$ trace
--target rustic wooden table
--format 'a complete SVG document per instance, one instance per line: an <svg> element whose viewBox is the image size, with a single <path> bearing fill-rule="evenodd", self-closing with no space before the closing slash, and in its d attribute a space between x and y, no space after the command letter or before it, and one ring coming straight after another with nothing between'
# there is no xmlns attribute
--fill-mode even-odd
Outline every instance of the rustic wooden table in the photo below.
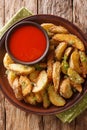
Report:
<svg viewBox="0 0 87 130"><path fill-rule="evenodd" d="M25 7L26 7L34 13L32 14L52 14L60 16L72 22L82 29L86 34L87 30L87 0L0 0L0 29L18 10L19 9L24 6ZM64 124L58 119L54 116L40 116L28 113L26 113L18 109L9 103L4 97L1 91L0 92L0 130L87 130L87 111L84 112L79 116L73 122L69 124Z"/></svg>

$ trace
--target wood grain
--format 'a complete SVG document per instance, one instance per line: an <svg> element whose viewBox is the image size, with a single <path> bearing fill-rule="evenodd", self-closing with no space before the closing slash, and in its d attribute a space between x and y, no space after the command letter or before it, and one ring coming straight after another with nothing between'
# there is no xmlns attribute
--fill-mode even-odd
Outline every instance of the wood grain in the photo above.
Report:
<svg viewBox="0 0 87 130"><path fill-rule="evenodd" d="M82 31L83 29L83 33L84 31L87 35L87 0L74 0L73 3L73 20L74 24L76 24ZM79 116L77 117L76 122L76 130L87 130L87 110Z"/></svg>
<svg viewBox="0 0 87 130"><path fill-rule="evenodd" d="M73 3L73 20L74 24L75 24L81 29L85 32L87 33L87 0L74 0Z"/></svg>
<svg viewBox="0 0 87 130"><path fill-rule="evenodd" d="M47 14L52 14L57 15L69 20L70 21L72 21L72 0L39 0L38 3L38 13L42 14L40 13L44 14L42 13Z"/></svg>
<svg viewBox="0 0 87 130"><path fill-rule="evenodd" d="M0 130L4 130L5 128L5 114L4 101L4 97L1 90L0 91ZM4 24L5 16L4 15L4 0L3 1L1 0L0 1L0 30Z"/></svg>

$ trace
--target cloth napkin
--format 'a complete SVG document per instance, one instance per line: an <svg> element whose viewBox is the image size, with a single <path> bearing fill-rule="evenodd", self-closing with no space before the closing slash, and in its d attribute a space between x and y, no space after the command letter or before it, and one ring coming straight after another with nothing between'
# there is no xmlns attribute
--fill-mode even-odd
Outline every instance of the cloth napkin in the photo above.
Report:
<svg viewBox="0 0 87 130"><path fill-rule="evenodd" d="M61 121L65 123L66 122L70 123L72 120L73 120L87 108L87 94L86 94L81 101L68 110L65 111L61 113L56 115ZM32 13L25 8L22 8L10 19L0 31L0 37L2 37L4 33L8 30L8 28L14 24L15 23L24 18L32 15Z"/></svg>

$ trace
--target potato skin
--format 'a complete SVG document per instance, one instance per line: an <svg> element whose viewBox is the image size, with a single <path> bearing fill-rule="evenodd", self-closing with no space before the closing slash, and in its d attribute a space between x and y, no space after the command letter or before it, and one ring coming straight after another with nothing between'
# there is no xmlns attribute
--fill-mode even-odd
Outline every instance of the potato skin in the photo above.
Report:
<svg viewBox="0 0 87 130"><path fill-rule="evenodd" d="M27 103L31 104L32 105L36 105L36 98L34 94L32 93L28 94L28 95L24 97L24 101Z"/></svg>
<svg viewBox="0 0 87 130"><path fill-rule="evenodd" d="M70 82L69 78L67 78L63 80L60 85L60 95L67 99L68 98L69 98L73 95L73 91L72 91Z"/></svg>
<svg viewBox="0 0 87 130"><path fill-rule="evenodd" d="M12 88L13 82L17 76L14 71L12 71L8 70L7 74L7 78L10 85Z"/></svg>
<svg viewBox="0 0 87 130"><path fill-rule="evenodd" d="M9 57L8 53L6 53L3 60L4 67L7 69L9 69L9 64L10 64L14 63L10 56Z"/></svg>
<svg viewBox="0 0 87 130"><path fill-rule="evenodd" d="M51 84L48 88L48 93L50 101L53 105L58 106L64 106L66 103L66 101L58 94L54 91L54 86L51 86Z"/></svg>
<svg viewBox="0 0 87 130"><path fill-rule="evenodd" d="M38 79L36 83L36 86L34 86L32 92L36 93L41 91L42 90L47 86L48 80L46 71L41 71L38 77Z"/></svg>
<svg viewBox="0 0 87 130"><path fill-rule="evenodd" d="M36 71L32 72L29 76L29 78L31 81L32 82L36 83L37 81L37 79L39 75L40 71Z"/></svg>
<svg viewBox="0 0 87 130"><path fill-rule="evenodd" d="M53 69L54 57L54 51L50 51L49 55L48 53L47 62L47 72L48 82L52 81L52 75Z"/></svg>
<svg viewBox="0 0 87 130"><path fill-rule="evenodd" d="M53 73L52 74L54 87L55 92L57 92L59 89L60 77L61 73L60 75L61 71L61 66L60 62L55 62L53 65Z"/></svg>
<svg viewBox="0 0 87 130"><path fill-rule="evenodd" d="M64 41L68 43L70 45L82 51L85 51L85 49L84 45L80 39L76 36L72 34L56 34L51 38L54 40L62 42Z"/></svg>
<svg viewBox="0 0 87 130"><path fill-rule="evenodd" d="M80 58L82 66L82 72L84 77L86 77L87 71L87 57L85 53L86 52L79 51Z"/></svg>
<svg viewBox="0 0 87 130"><path fill-rule="evenodd" d="M43 106L44 108L48 108L50 106L50 102L47 90L43 90L41 93L43 100Z"/></svg>
<svg viewBox="0 0 87 130"><path fill-rule="evenodd" d="M72 81L70 81L71 86L77 90L77 91L81 93L82 91L82 85L81 84L77 84Z"/></svg>
<svg viewBox="0 0 87 130"><path fill-rule="evenodd" d="M12 87L15 94L15 97L19 100L23 100L22 90L19 82L19 78L17 76L13 82Z"/></svg>
<svg viewBox="0 0 87 130"><path fill-rule="evenodd" d="M61 42L57 47L55 50L55 56L59 62L60 60L61 62L62 57L64 52L67 47L67 43L65 42Z"/></svg>
<svg viewBox="0 0 87 130"><path fill-rule="evenodd" d="M72 68L68 68L68 72L67 73L71 81L72 81L77 84L81 84L84 83L84 79L74 70Z"/></svg>
<svg viewBox="0 0 87 130"><path fill-rule="evenodd" d="M22 65L23 64L11 63L13 64L9 64L8 69L13 71L17 74L22 75L20 74L24 75L27 75L33 72L34 70L35 72L35 68L30 66Z"/></svg>
<svg viewBox="0 0 87 130"><path fill-rule="evenodd" d="M22 88L22 92L23 96L25 96L29 94L30 93L31 93L33 87L29 79L30 78L28 78L25 76L20 76L19 81L20 84Z"/></svg>
<svg viewBox="0 0 87 130"><path fill-rule="evenodd" d="M70 57L70 59L69 64L71 68L72 68L80 74L82 73L81 67L80 64L80 58L78 50L77 49L73 51Z"/></svg>

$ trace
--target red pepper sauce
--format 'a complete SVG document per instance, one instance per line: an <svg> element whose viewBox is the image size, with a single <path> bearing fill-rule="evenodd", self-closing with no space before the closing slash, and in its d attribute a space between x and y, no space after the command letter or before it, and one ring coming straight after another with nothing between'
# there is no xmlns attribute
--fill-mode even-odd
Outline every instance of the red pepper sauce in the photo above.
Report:
<svg viewBox="0 0 87 130"><path fill-rule="evenodd" d="M31 25L31 26L26 25L21 27L20 27L15 30L12 34L9 41L9 45L10 51L13 56L19 60L26 62L29 62L34 61L43 55L44 52L46 48L46 39L42 31L36 27Z"/></svg>

